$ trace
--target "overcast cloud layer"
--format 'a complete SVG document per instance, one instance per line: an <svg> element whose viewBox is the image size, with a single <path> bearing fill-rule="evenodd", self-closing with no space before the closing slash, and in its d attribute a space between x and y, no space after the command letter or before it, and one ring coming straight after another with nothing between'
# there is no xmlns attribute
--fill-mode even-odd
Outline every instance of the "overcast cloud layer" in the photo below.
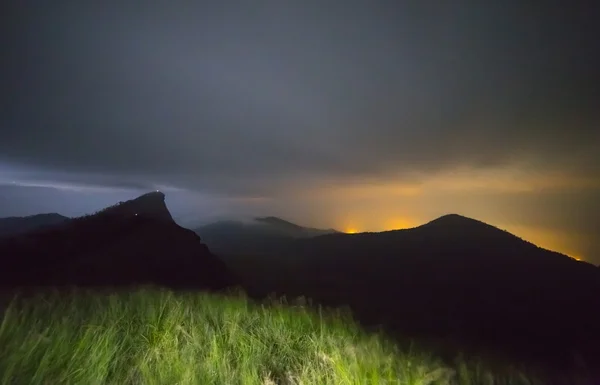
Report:
<svg viewBox="0 0 600 385"><path fill-rule="evenodd" d="M493 222L501 219L529 228L553 227L554 231L586 236L577 252L600 255L599 224L600 136L600 92L597 11L561 2L500 1L496 2L350 1L170 2L94 2L57 0L52 2L12 1L2 6L0 77L0 184L35 188L84 185L138 192L159 187L196 194L223 207L256 207L313 223L334 225L361 206L363 218L377 211L394 210L405 213L416 204L422 211L406 214L420 219L446 212L470 212ZM360 193L348 188L360 182L395 188ZM482 175L490 187L471 186L473 174ZM467 170L465 175L453 180L456 170ZM338 192L326 201L325 192Z"/></svg>

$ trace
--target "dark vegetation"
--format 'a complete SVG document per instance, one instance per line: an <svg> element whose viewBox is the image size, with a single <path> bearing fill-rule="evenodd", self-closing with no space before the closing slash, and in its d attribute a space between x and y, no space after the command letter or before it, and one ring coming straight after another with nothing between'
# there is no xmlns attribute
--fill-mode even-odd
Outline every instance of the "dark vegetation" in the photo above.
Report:
<svg viewBox="0 0 600 385"><path fill-rule="evenodd" d="M1 271L0 282L4 289L13 292L15 288L70 286L108 287L153 284L175 288L222 290L239 285L255 300L276 296L311 298L311 302L333 307L348 306L363 326L384 331L396 339L411 338L428 343L449 362L458 351L543 368L555 378L564 373L582 373L598 377L600 365L600 309L597 298L600 291L600 270L595 266L543 249L487 224L457 215L445 216L417 228L379 233L343 234L330 230L307 229L273 217L256 219L255 223L221 222L198 229L206 246L195 233L176 225L165 205L163 193L155 192L108 208L93 215L66 221L55 226L0 240Z"/></svg>

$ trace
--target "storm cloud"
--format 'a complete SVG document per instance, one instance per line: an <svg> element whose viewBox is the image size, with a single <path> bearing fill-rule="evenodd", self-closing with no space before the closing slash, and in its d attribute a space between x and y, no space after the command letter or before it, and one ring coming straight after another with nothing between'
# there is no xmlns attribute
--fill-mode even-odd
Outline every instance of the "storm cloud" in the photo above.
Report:
<svg viewBox="0 0 600 385"><path fill-rule="evenodd" d="M600 89L597 14L581 6L551 0L543 5L526 1L483 2L474 1L426 3L421 1L259 2L89 2L60 0L48 3L13 1L3 5L1 75L0 160L5 180L51 180L57 183L122 187L140 190L161 186L231 199L276 199L271 207L293 216L306 210L302 193L358 184L394 184L423 189L437 175L450 175L457 170L527 170L535 182L549 175L564 184L539 190L538 210L544 211L566 198L555 198L556 191L575 190L584 208L556 215L554 223L584 220L586 232L597 230L588 213L598 210L595 180L600 180ZM503 194L501 207L530 204L531 194ZM458 201L448 202L441 211L462 207ZM303 220L325 220L314 215ZM528 219L542 217L536 211Z"/></svg>

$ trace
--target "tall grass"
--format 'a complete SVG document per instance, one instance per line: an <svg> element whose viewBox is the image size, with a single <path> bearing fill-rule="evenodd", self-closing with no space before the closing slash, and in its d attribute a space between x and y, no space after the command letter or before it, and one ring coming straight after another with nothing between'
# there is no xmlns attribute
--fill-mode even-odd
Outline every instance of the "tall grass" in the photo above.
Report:
<svg viewBox="0 0 600 385"><path fill-rule="evenodd" d="M399 348L381 336L363 333L345 312L310 311L301 306L286 306L276 303L271 306L255 304L242 296L228 297L198 293L175 293L165 290L143 289L138 291L106 294L79 291L13 300L4 312L0 326L0 384L53 384L133 384L165 385L252 384L258 385L293 384L322 384L489 385L538 384L515 370L500 375L489 372L482 366L460 362L452 369L431 355L410 346Z"/></svg>

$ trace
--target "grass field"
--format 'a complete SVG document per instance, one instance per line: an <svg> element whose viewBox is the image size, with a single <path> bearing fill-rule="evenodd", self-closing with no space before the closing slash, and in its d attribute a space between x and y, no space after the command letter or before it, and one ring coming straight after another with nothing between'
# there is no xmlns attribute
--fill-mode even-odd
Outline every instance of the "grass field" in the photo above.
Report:
<svg viewBox="0 0 600 385"><path fill-rule="evenodd" d="M391 384L424 385L430 384L489 385L538 384L519 372L507 369L503 374L488 372L482 365L459 362L449 367L433 356L410 346L398 347L380 336L363 333L343 312L326 312L275 303L271 306L255 304L240 295L233 297L196 293L175 293L165 290L141 289L137 291L102 295L80 291L13 300L5 310L0 327L0 384L88 384L153 384L160 385L249 384L264 385L287 384Z"/></svg>

